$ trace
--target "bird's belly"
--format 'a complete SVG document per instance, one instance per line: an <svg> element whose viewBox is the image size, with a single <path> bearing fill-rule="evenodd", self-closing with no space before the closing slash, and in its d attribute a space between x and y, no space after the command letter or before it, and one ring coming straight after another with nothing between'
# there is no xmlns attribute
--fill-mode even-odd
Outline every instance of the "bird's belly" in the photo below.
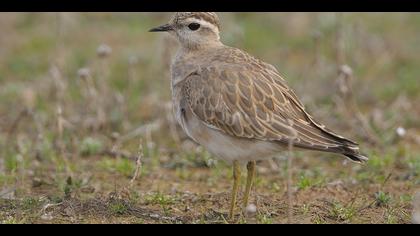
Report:
<svg viewBox="0 0 420 236"><path fill-rule="evenodd" d="M243 163L254 160L264 160L275 156L282 148L279 144L263 141L251 139L233 137L206 125L192 114L188 115L188 112L187 115L181 117L180 122L182 127L188 136L204 147L217 158L225 161L229 163L236 161Z"/></svg>

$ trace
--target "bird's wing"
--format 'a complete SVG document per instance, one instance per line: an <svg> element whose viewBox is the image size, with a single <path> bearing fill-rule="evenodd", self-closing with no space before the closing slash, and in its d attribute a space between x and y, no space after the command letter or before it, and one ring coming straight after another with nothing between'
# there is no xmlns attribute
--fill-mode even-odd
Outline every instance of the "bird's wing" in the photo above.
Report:
<svg viewBox="0 0 420 236"><path fill-rule="evenodd" d="M318 123L305 111L304 107L295 94L273 67L258 61L250 61L249 63L243 62L239 63L211 64L205 67L201 67L198 71L188 76L183 83L183 93L189 104L191 111L201 120L210 127L236 137L288 143L292 141L294 146L310 149L342 153L346 154L358 149L357 144L328 130L322 125Z"/></svg>

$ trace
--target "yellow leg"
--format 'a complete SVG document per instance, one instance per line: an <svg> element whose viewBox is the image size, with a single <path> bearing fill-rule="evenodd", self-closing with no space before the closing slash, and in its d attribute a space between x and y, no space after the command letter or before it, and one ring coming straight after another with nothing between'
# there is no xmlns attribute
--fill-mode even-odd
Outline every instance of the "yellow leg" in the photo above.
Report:
<svg viewBox="0 0 420 236"><path fill-rule="evenodd" d="M241 170L238 161L234 161L233 164L233 177L234 181L233 186L231 199L231 203L229 217L232 221L234 214L234 209L236 205L237 195L239 187L241 175Z"/></svg>
<svg viewBox="0 0 420 236"><path fill-rule="evenodd" d="M253 182L255 176L256 168L256 162L254 161L250 161L247 165L247 172L248 170L247 179L245 193L245 194L243 202L243 206L245 209L248 205L249 198Z"/></svg>

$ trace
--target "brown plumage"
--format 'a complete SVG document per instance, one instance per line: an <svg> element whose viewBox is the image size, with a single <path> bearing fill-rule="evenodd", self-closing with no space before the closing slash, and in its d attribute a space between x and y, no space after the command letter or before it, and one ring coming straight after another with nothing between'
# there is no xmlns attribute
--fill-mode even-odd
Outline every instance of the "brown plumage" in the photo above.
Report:
<svg viewBox="0 0 420 236"><path fill-rule="evenodd" d="M278 72L275 67L255 58L242 50L226 46L221 42L219 37L220 25L219 20L216 14L207 12L186 12L175 14L170 23L150 30L153 32L164 31L168 32L177 38L181 46L174 60L171 68L172 78L172 98L176 119L188 136L203 146L216 157L233 164L234 170L234 184L233 188L230 214L232 218L240 175L239 163L248 163L248 175L244 206L247 206L248 199L255 170L255 160L263 160L275 156L291 144L298 148L342 154L353 161L361 163L368 159L359 152L358 144L333 132L315 120L308 114L303 105Z"/></svg>
<svg viewBox="0 0 420 236"><path fill-rule="evenodd" d="M205 55L209 56L203 61L186 77L181 86L184 95L193 114L210 127L232 136L241 138L254 139L286 145L291 141L295 147L314 150L338 153L342 154L357 162L367 160L358 151L358 145L352 141L336 134L313 119L306 111L304 107L295 94L288 86L285 81L274 67L261 61L238 49L224 46Z"/></svg>

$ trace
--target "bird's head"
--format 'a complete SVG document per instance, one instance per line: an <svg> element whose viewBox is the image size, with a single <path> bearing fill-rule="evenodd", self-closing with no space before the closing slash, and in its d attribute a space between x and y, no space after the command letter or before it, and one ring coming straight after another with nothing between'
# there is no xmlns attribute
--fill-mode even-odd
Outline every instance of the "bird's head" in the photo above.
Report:
<svg viewBox="0 0 420 236"><path fill-rule="evenodd" d="M213 12L177 12L167 24L149 30L149 32L168 32L172 35L176 37L179 42L180 42L181 46L187 49L196 49L218 44L220 44L220 38L219 34L220 30L220 25L218 16Z"/></svg>

